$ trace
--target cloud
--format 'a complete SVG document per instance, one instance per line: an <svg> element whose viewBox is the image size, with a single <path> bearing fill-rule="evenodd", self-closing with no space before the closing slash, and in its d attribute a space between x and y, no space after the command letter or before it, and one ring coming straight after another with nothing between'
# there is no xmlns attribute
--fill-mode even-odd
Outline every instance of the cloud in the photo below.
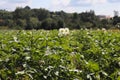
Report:
<svg viewBox="0 0 120 80"><path fill-rule="evenodd" d="M107 2L107 0L51 0L52 4L51 2L51 7L50 8L55 11L58 10L60 10L71 11L69 12L73 11L71 12L75 11L75 8L80 7L86 7L99 4L103 4Z"/></svg>
<svg viewBox="0 0 120 80"><path fill-rule="evenodd" d="M86 7L99 4L103 4L107 2L107 0L50 0L52 1L51 8L51 9L55 11L58 10L63 10L69 12L75 12L76 10L76 8L82 7Z"/></svg>
<svg viewBox="0 0 120 80"><path fill-rule="evenodd" d="M102 4L107 2L107 0L78 0L74 1L76 0L71 0L71 1L70 5L73 6L87 6L99 4Z"/></svg>
<svg viewBox="0 0 120 80"><path fill-rule="evenodd" d="M52 5L55 6L61 6L59 5L63 6L67 6L70 2L72 0L52 0Z"/></svg>
<svg viewBox="0 0 120 80"><path fill-rule="evenodd" d="M8 1L10 3L29 3L30 0L5 0Z"/></svg>
<svg viewBox="0 0 120 80"><path fill-rule="evenodd" d="M0 0L0 9L14 10L16 7L23 7L27 5L31 4L31 0Z"/></svg>
<svg viewBox="0 0 120 80"><path fill-rule="evenodd" d="M59 6L87 6L101 4L107 3L110 2L108 3L116 2L120 2L120 0L52 0L52 5Z"/></svg>
<svg viewBox="0 0 120 80"><path fill-rule="evenodd" d="M107 1L111 3L114 2L117 3L115 2L120 2L120 0L109 0Z"/></svg>
<svg viewBox="0 0 120 80"><path fill-rule="evenodd" d="M0 5L2 5L6 3L6 1L2 0L0 0Z"/></svg>
<svg viewBox="0 0 120 80"><path fill-rule="evenodd" d="M25 3L23 4L27 3L26 4L30 2L32 0L0 0L1 3L7 3L12 4L10 3L14 4L18 4Z"/></svg>
<svg viewBox="0 0 120 80"><path fill-rule="evenodd" d="M90 7L96 5L94 6L108 3L112 4L113 2L116 3L120 2L120 0L0 0L0 9L14 10L16 7L23 7L27 5L29 6L33 4L35 5L33 6L34 8L37 4L37 7L39 7L44 4L44 6L42 7L47 8L54 10L63 10L74 11L74 9L81 7ZM47 7L48 6L50 7Z"/></svg>
<svg viewBox="0 0 120 80"><path fill-rule="evenodd" d="M70 7L67 6L70 4L71 0L51 0L51 5L50 5L50 8L52 11L59 11L59 10L63 10L66 11L66 10L70 10ZM68 9L69 8L69 9Z"/></svg>

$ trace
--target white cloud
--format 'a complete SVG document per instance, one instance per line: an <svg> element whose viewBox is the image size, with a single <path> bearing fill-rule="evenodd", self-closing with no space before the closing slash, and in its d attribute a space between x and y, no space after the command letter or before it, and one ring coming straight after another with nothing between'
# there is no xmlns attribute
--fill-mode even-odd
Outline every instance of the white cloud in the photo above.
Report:
<svg viewBox="0 0 120 80"><path fill-rule="evenodd" d="M10 3L27 3L31 0L4 0L7 1Z"/></svg>
<svg viewBox="0 0 120 80"><path fill-rule="evenodd" d="M66 11L66 10L70 10L71 7L68 7L69 3L70 5L71 0L51 0L51 4L50 9L53 11L57 11L62 10ZM70 9L68 9L68 8L69 8Z"/></svg>
<svg viewBox="0 0 120 80"><path fill-rule="evenodd" d="M108 1L106 0L87 0L90 1L91 4L95 4L102 3L106 3Z"/></svg>
<svg viewBox="0 0 120 80"><path fill-rule="evenodd" d="M69 4L71 0L52 0L52 5L57 6L61 6L59 5L64 6L70 5Z"/></svg>
<svg viewBox="0 0 120 80"><path fill-rule="evenodd" d="M0 5L4 5L3 4L7 2L3 0L2 1L0 0Z"/></svg>
<svg viewBox="0 0 120 80"><path fill-rule="evenodd" d="M120 0L107 0L111 3L116 2L120 2Z"/></svg>
<svg viewBox="0 0 120 80"><path fill-rule="evenodd" d="M63 11L70 13L76 12L76 8L72 7L67 7L63 9L65 10Z"/></svg>
<svg viewBox="0 0 120 80"><path fill-rule="evenodd" d="M80 5L78 6L85 5L93 5L97 4L106 3L108 1L106 0L75 0L77 1L71 0L71 4L75 6L76 4L77 6Z"/></svg>
<svg viewBox="0 0 120 80"><path fill-rule="evenodd" d="M23 7L27 5L31 4L31 0L0 0L0 9L14 10L16 7Z"/></svg>
<svg viewBox="0 0 120 80"><path fill-rule="evenodd" d="M63 10L67 12L74 12L77 10L75 9L83 6L88 6L93 5L106 3L108 1L106 0L51 0L52 3L50 7L51 10L56 11Z"/></svg>
<svg viewBox="0 0 120 80"><path fill-rule="evenodd" d="M75 4L79 5L77 4L84 4L82 5L87 4L93 4L91 5L101 3L106 3L108 1L106 0L52 0L52 5L55 6L67 6L72 4L77 5Z"/></svg>
<svg viewBox="0 0 120 80"><path fill-rule="evenodd" d="M108 1L106 0L51 0L52 4L51 3L51 8L54 10L63 9L61 10L67 9L68 11L68 9L72 10L77 6L78 7L90 5L93 5L105 3Z"/></svg>

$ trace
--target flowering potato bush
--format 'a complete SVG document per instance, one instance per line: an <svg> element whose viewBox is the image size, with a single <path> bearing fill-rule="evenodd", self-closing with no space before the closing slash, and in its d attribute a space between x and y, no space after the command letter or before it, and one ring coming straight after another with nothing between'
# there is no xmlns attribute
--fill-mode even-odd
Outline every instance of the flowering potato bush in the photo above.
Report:
<svg viewBox="0 0 120 80"><path fill-rule="evenodd" d="M57 31L58 30L48 31L41 30L37 31L35 30L29 31L0 31L0 80L120 80L120 33L119 31L113 32L114 31L92 30L75 30L69 31L69 29L65 30L70 33L67 35L61 36L57 35L62 32L61 30Z"/></svg>
<svg viewBox="0 0 120 80"><path fill-rule="evenodd" d="M58 35L60 36L64 36L69 35L70 31L69 33L69 28L60 28L59 31Z"/></svg>

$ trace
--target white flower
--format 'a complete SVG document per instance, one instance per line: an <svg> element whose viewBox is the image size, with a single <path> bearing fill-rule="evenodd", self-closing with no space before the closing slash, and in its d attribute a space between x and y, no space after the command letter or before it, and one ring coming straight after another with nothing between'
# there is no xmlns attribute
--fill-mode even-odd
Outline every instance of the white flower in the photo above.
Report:
<svg viewBox="0 0 120 80"><path fill-rule="evenodd" d="M51 55L52 53L50 47L48 46L45 52L46 57L47 55Z"/></svg>
<svg viewBox="0 0 120 80"><path fill-rule="evenodd" d="M48 70L49 69L55 68L52 66L48 66Z"/></svg>
<svg viewBox="0 0 120 80"><path fill-rule="evenodd" d="M44 70L46 71L50 69L51 69L55 68L53 66L49 66Z"/></svg>
<svg viewBox="0 0 120 80"><path fill-rule="evenodd" d="M4 61L8 62L10 59L8 58Z"/></svg>
<svg viewBox="0 0 120 80"><path fill-rule="evenodd" d="M80 80L76 78L74 79L72 80Z"/></svg>
<svg viewBox="0 0 120 80"><path fill-rule="evenodd" d="M106 72L102 71L102 74L106 76L108 76L108 74Z"/></svg>
<svg viewBox="0 0 120 80"><path fill-rule="evenodd" d="M119 67L120 66L120 62L118 62Z"/></svg>
<svg viewBox="0 0 120 80"><path fill-rule="evenodd" d="M27 64L23 64L23 67L27 67Z"/></svg>
<svg viewBox="0 0 120 80"><path fill-rule="evenodd" d="M26 73L24 72L26 71L17 71L19 72L15 73L16 75L21 74L21 75Z"/></svg>
<svg viewBox="0 0 120 80"><path fill-rule="evenodd" d="M96 40L94 41L97 43L100 41Z"/></svg>
<svg viewBox="0 0 120 80"><path fill-rule="evenodd" d="M71 52L71 56L74 56L76 52Z"/></svg>
<svg viewBox="0 0 120 80"><path fill-rule="evenodd" d="M71 70L73 69L69 70L70 71L76 72L80 72L81 74L82 70L75 69Z"/></svg>
<svg viewBox="0 0 120 80"><path fill-rule="evenodd" d="M100 31L99 27L97 30L98 31Z"/></svg>
<svg viewBox="0 0 120 80"><path fill-rule="evenodd" d="M104 28L102 28L102 31L106 33L108 31Z"/></svg>
<svg viewBox="0 0 120 80"><path fill-rule="evenodd" d="M91 76L95 74L93 73L89 73L91 74L87 74L87 78L90 80L92 80L92 77Z"/></svg>
<svg viewBox="0 0 120 80"><path fill-rule="evenodd" d="M17 50L13 48L12 51L16 51Z"/></svg>
<svg viewBox="0 0 120 80"><path fill-rule="evenodd" d="M106 31L106 29L104 28L101 29L104 31Z"/></svg>
<svg viewBox="0 0 120 80"><path fill-rule="evenodd" d="M85 28L86 31L89 31L87 30L89 29Z"/></svg>
<svg viewBox="0 0 120 80"><path fill-rule="evenodd" d="M1 62L4 60L0 59L0 63Z"/></svg>
<svg viewBox="0 0 120 80"><path fill-rule="evenodd" d="M64 32L64 28L60 28L59 31L60 32Z"/></svg>
<svg viewBox="0 0 120 80"><path fill-rule="evenodd" d="M65 32L64 33L65 35L69 35L69 29L67 28L64 29Z"/></svg>
<svg viewBox="0 0 120 80"><path fill-rule="evenodd" d="M118 72L119 77L120 76L120 72Z"/></svg>
<svg viewBox="0 0 120 80"><path fill-rule="evenodd" d="M58 76L59 74L58 70L57 72L56 70L55 75Z"/></svg>
<svg viewBox="0 0 120 80"><path fill-rule="evenodd" d="M68 28L60 28L59 30L59 34L57 35L62 36L70 35L68 34L70 33Z"/></svg>
<svg viewBox="0 0 120 80"><path fill-rule="evenodd" d="M32 57L26 56L25 59L28 60Z"/></svg>
<svg viewBox="0 0 120 80"><path fill-rule="evenodd" d="M84 55L81 55L82 58L84 58Z"/></svg>
<svg viewBox="0 0 120 80"><path fill-rule="evenodd" d="M18 42L18 38L14 36L13 38L15 42Z"/></svg>
<svg viewBox="0 0 120 80"><path fill-rule="evenodd" d="M118 28L120 28L120 25L117 25Z"/></svg>
<svg viewBox="0 0 120 80"><path fill-rule="evenodd" d="M88 73L87 78L90 78L90 75Z"/></svg>
<svg viewBox="0 0 120 80"><path fill-rule="evenodd" d="M26 34L25 30L22 31L24 35Z"/></svg>
<svg viewBox="0 0 120 80"><path fill-rule="evenodd" d="M102 52L103 56L105 53L106 52Z"/></svg>
<svg viewBox="0 0 120 80"><path fill-rule="evenodd" d="M87 64L89 63L85 60L84 59L85 64Z"/></svg>
<svg viewBox="0 0 120 80"><path fill-rule="evenodd" d="M47 79L47 76L42 76L46 79Z"/></svg>
<svg viewBox="0 0 120 80"><path fill-rule="evenodd" d="M61 65L59 65L59 67L64 69L67 68Z"/></svg>

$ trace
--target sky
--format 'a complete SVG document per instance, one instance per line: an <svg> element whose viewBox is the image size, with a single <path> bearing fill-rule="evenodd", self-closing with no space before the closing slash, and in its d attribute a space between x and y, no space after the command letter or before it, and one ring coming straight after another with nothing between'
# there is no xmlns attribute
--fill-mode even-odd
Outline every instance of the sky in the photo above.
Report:
<svg viewBox="0 0 120 80"><path fill-rule="evenodd" d="M75 12L79 13L87 11L94 10L96 15L102 15L113 16L114 14L114 10L119 11L120 13L120 0L0 0L0 9L4 9L7 10L12 11L16 9L16 7L21 7L30 6L32 8L43 8L47 9L51 11L59 11L63 10L63 11L71 13Z"/></svg>

